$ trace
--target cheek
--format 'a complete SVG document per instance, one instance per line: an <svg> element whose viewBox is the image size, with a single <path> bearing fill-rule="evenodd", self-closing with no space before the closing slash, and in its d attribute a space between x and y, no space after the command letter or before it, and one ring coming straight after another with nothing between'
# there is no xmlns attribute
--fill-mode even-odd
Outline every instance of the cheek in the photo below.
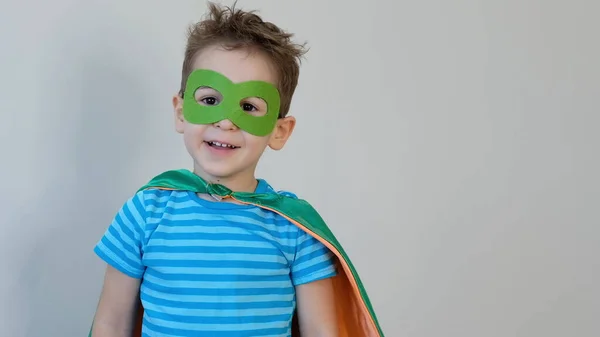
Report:
<svg viewBox="0 0 600 337"><path fill-rule="evenodd" d="M184 130L184 135L183 133L184 138L188 143L193 142L200 142L204 139L202 137L206 127L205 125L198 125L186 123Z"/></svg>
<svg viewBox="0 0 600 337"><path fill-rule="evenodd" d="M263 137L259 137L251 135L252 134L245 133L245 140L246 146L254 151L258 152L262 152L267 145L269 141L269 136Z"/></svg>

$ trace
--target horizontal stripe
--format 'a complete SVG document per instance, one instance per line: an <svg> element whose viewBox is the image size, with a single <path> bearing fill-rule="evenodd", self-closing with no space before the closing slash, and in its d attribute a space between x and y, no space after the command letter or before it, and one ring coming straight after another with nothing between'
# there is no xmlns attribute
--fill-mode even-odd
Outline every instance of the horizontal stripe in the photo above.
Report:
<svg viewBox="0 0 600 337"><path fill-rule="evenodd" d="M227 288L234 286L237 290L261 288L287 288L291 285L289 280L273 280L249 281L226 280L218 281L197 281L175 280L166 280L147 274L145 274L144 278L146 282L150 282L159 286L174 288L194 288L217 289Z"/></svg>
<svg viewBox="0 0 600 337"><path fill-rule="evenodd" d="M155 290L144 284L141 287L141 292L142 296L145 294L154 298L171 301L180 302L185 306L190 307L205 305L212 305L213 303L234 304L239 303L241 309L253 305L261 305L257 303L269 302L273 303L280 302L284 302L291 303L294 299L295 292L291 292L288 294L279 294L271 293L260 295L243 295L223 297L217 294L204 295L180 294L175 294L167 293Z"/></svg>
<svg viewBox="0 0 600 337"><path fill-rule="evenodd" d="M192 246L202 247L201 249L208 247L218 247L225 248L232 247L237 248L241 247L256 248L274 248L287 254L291 254L295 253L296 247L292 245L288 246L281 246L283 245L275 246L274 243L264 240L257 239L256 241L250 241L226 239L222 240L211 240L199 238L200 239L188 239L180 237L179 239L175 240L171 238L158 238L152 237L152 242L150 247L159 246L173 247Z"/></svg>
<svg viewBox="0 0 600 337"><path fill-rule="evenodd" d="M293 272L295 277L293 278L299 277L299 275L306 276L310 275L319 271L333 271L335 267L331 265L330 261L328 260L323 260L323 261L316 263L313 264L304 268L296 268Z"/></svg>
<svg viewBox="0 0 600 337"><path fill-rule="evenodd" d="M217 331L219 337L267 337L283 335L289 336L290 326L283 326L269 327L276 324L264 325L258 327L254 325L250 327L244 326L223 325L219 326L215 325L195 325L185 324L172 326L165 324L165 321L145 316L143 322L144 327L149 331L160 333L169 337L176 336L214 336Z"/></svg>
<svg viewBox="0 0 600 337"><path fill-rule="evenodd" d="M296 271L312 267L325 261L329 263L331 255L326 251L320 251L310 255L302 256L306 258L300 260L296 260L294 266Z"/></svg>
<svg viewBox="0 0 600 337"><path fill-rule="evenodd" d="M217 331L222 331L259 329L263 329L276 327L285 329L288 328L291 315L261 316L241 316L219 317L188 316L182 317L175 315L170 315L150 310L145 310L147 318L163 327L168 328L192 330L200 331L204 330Z"/></svg>
<svg viewBox="0 0 600 337"><path fill-rule="evenodd" d="M260 316L262 322L274 320L286 320L293 314L293 310L287 303L285 307L271 305L267 307L259 308L247 308L233 307L228 309L221 307L214 309L194 308L165 305L165 302L156 302L146 299L144 306L145 310L159 312L166 317L186 316L183 320L190 322L196 322L196 318L200 319L204 322L211 322L216 323L219 318L223 324L231 324L231 322L239 322L244 319L247 322L256 322L256 317ZM193 316L194 318L188 320L187 316ZM282 311L282 308L287 308L287 311ZM179 304L177 301L175 304Z"/></svg>
<svg viewBox="0 0 600 337"><path fill-rule="evenodd" d="M115 244L111 241L110 234L106 235L108 236L103 237L96 247L96 250L99 251L108 256L112 259L120 262L118 263L135 269L140 269L141 265L139 259L134 256L128 249L123 247L121 243Z"/></svg>
<svg viewBox="0 0 600 337"><path fill-rule="evenodd" d="M94 250L94 251L101 259L121 272L133 278L138 278L142 277L144 270L132 267L123 260L117 256L117 254L109 250L104 249L100 243Z"/></svg>
<svg viewBox="0 0 600 337"><path fill-rule="evenodd" d="M210 254L204 253L189 253L185 252L173 253L147 252L145 255L145 259L150 260L175 260L186 261L190 260L199 261L203 260L204 261L240 261L274 263L278 263L278 269L281 263L287 263L287 259L280 254L276 255L256 254L247 254L233 253L229 254L225 253L214 253Z"/></svg>
<svg viewBox="0 0 600 337"><path fill-rule="evenodd" d="M254 235L250 233L239 233L241 234L222 232L209 233L205 232L171 232L160 229L154 232L152 239L177 240L212 240L227 241L231 240L244 241L248 241L250 242L255 241L264 242L265 238L260 236Z"/></svg>
<svg viewBox="0 0 600 337"><path fill-rule="evenodd" d="M149 303L158 307L154 310L161 310L157 308L177 308L185 312L189 309L200 310L209 310L214 312L220 310L237 313L237 310L272 309L271 310L282 308L291 309L289 301L283 300L278 296L273 298L279 301L256 301L262 298L258 296L250 296L246 297L246 301L227 302L221 301L217 302L201 301L181 301L173 300L173 296L165 296L169 299L151 296L148 292L143 292L140 297L146 307Z"/></svg>
<svg viewBox="0 0 600 337"><path fill-rule="evenodd" d="M202 268L209 268L220 269L224 268L259 269L276 269L287 268L287 263L277 262L266 262L246 260L211 261L207 260L200 260L188 259L184 260L168 259L159 259L145 258L144 262L147 267L166 266L186 267L193 268L197 267Z"/></svg>
<svg viewBox="0 0 600 337"><path fill-rule="evenodd" d="M319 270L314 272L310 274L305 274L301 276L297 277L294 277L293 282L294 286L298 286L304 284L331 277L335 276L336 272L335 268L333 267L328 268L330 269L324 270Z"/></svg>
<svg viewBox="0 0 600 337"><path fill-rule="evenodd" d="M230 275L233 277L241 275L268 276L274 277L272 276L288 275L289 271L286 269L260 269L238 268L218 268L218 275ZM166 274L186 274L193 273L199 275L207 275L216 273L214 268L195 268L191 269L188 267L161 266L157 267L149 268L149 270L156 270Z"/></svg>
<svg viewBox="0 0 600 337"><path fill-rule="evenodd" d="M223 215L223 211L220 209L212 209L199 206L193 200L188 200L182 203L173 204L155 205L155 207L147 213L148 217L147 222L152 223L157 219L164 220L169 219L184 220L192 216L200 214L207 217L219 217ZM268 221L271 223L284 226L288 224L287 220L282 217L277 217L268 213L257 213L251 208L246 209L241 209L236 212L240 217L261 222Z"/></svg>
<svg viewBox="0 0 600 337"><path fill-rule="evenodd" d="M290 279L289 271L283 269L274 273L271 271L260 273L253 271L253 274L244 274L248 270L238 269L228 270L220 269L219 273L215 273L213 269L204 270L204 272L200 272L186 268L181 269L179 273L170 273L164 272L155 268L151 268L146 271L145 275L146 277L151 276L159 279L173 281L210 281L214 282L221 281L229 281L233 280L247 282L256 282L264 280L267 276L270 281L286 281Z"/></svg>
<svg viewBox="0 0 600 337"><path fill-rule="evenodd" d="M226 253L252 255L254 254L261 255L267 255L278 254L281 252L269 244L264 245L264 247L238 246L214 246L198 245L198 241L194 241L191 245L176 245L172 246L168 245L158 245L154 241L155 245L146 247L145 251L145 255L152 253L163 253L170 254L187 253L212 254L222 254ZM196 242L196 245L192 244Z"/></svg>
<svg viewBox="0 0 600 337"><path fill-rule="evenodd" d="M285 295L294 294L294 288L292 287L281 288L277 287L249 288L212 288L208 289L206 288L184 287L171 287L149 281L145 279L143 282L144 286L150 289L160 292L176 294L201 295L205 296L210 295L221 296L225 297L230 296L241 296L264 295L270 294L279 295Z"/></svg>
<svg viewBox="0 0 600 337"><path fill-rule="evenodd" d="M264 227L257 224L243 221L238 221L232 225L232 221L224 219L213 220L209 218L203 219L170 220L161 222L160 226L162 232L169 233L178 233L225 234L259 234L271 236L268 239L295 239L297 234L297 230L288 225L287 228L282 227L279 231L265 229Z"/></svg>

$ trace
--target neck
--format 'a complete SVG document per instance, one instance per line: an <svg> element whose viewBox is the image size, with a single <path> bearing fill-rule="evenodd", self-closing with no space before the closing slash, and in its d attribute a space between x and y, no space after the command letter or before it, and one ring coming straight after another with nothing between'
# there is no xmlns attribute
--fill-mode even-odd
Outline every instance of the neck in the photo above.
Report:
<svg viewBox="0 0 600 337"><path fill-rule="evenodd" d="M257 180L253 174L239 174L235 176L227 177L216 177L211 175L196 167L194 169L194 173L199 176L207 182L215 184L219 184L224 186L235 192L254 192L258 184Z"/></svg>

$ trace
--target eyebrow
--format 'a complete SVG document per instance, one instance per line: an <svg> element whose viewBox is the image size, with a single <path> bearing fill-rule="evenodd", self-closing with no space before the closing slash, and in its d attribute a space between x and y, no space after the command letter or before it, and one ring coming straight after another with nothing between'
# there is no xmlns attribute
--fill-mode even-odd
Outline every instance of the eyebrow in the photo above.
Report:
<svg viewBox="0 0 600 337"><path fill-rule="evenodd" d="M213 88L208 86L201 86L197 88L196 91L200 89L211 89L219 93L220 95L220 92ZM185 91L181 89L180 88L179 93L180 97L183 98L185 93Z"/></svg>

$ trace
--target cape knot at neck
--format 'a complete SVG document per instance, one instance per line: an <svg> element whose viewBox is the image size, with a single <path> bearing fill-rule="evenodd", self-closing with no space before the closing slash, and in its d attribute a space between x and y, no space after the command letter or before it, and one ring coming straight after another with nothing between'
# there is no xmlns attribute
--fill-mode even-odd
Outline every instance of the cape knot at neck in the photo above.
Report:
<svg viewBox="0 0 600 337"><path fill-rule="evenodd" d="M207 185L207 193L209 194L215 199L219 201L230 196L233 193L232 190L223 185L219 184L215 184L209 183Z"/></svg>

